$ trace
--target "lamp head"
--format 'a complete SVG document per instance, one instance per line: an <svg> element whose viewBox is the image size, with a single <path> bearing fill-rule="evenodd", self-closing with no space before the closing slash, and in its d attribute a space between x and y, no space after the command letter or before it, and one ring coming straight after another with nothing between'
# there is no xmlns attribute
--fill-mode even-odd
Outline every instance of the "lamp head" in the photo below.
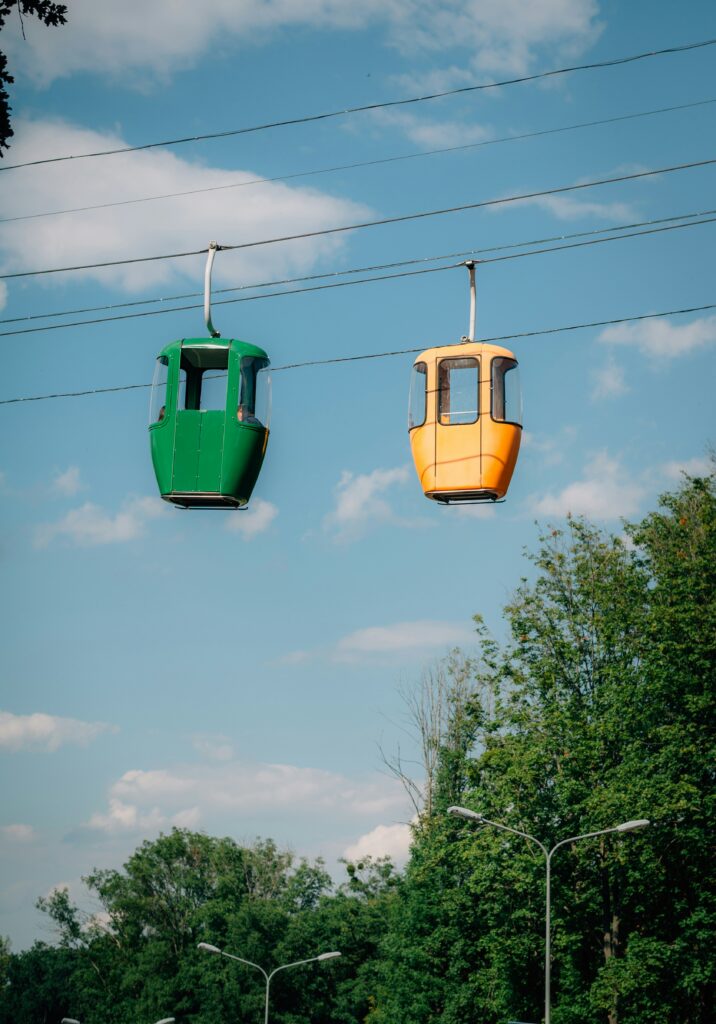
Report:
<svg viewBox="0 0 716 1024"><path fill-rule="evenodd" d="M80 1022L72 1018L68 1018L64 1017L61 1020L61 1024L80 1024Z"/></svg>
<svg viewBox="0 0 716 1024"><path fill-rule="evenodd" d="M155 1023L158 1024L174 1024L175 1018L171 1017L167 1018L165 1018Z"/></svg>
<svg viewBox="0 0 716 1024"><path fill-rule="evenodd" d="M320 954L316 959L322 961L338 957L342 955L340 951L331 951Z"/></svg>
<svg viewBox="0 0 716 1024"><path fill-rule="evenodd" d="M204 942L200 942L196 948L217 954L221 954L221 950L214 945Z"/></svg>
<svg viewBox="0 0 716 1024"><path fill-rule="evenodd" d="M470 820L479 821L483 821L483 815L464 807L453 805L448 808L448 813L454 816L458 816Z"/></svg>
<svg viewBox="0 0 716 1024"><path fill-rule="evenodd" d="M650 825L650 821L647 819L637 819L628 821L617 826L616 830L619 832L625 832L640 829Z"/></svg>

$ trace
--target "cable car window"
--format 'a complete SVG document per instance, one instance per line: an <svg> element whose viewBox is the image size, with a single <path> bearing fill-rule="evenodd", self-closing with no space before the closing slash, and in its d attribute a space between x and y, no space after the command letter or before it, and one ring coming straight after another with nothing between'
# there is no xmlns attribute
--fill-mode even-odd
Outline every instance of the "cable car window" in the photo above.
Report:
<svg viewBox="0 0 716 1024"><path fill-rule="evenodd" d="M424 361L413 365L411 378L409 398L409 430L424 424L426 418L427 398L427 365Z"/></svg>
<svg viewBox="0 0 716 1024"><path fill-rule="evenodd" d="M439 422L444 425L456 425L476 422L479 413L478 390L479 385L478 368L478 360L474 358L461 358L459 359L444 359L439 363L438 382L438 412Z"/></svg>
<svg viewBox="0 0 716 1024"><path fill-rule="evenodd" d="M205 411L214 410L225 411L228 376L228 348L206 346L201 348L183 348L180 367L186 374L183 405L184 409Z"/></svg>
<svg viewBox="0 0 716 1024"><path fill-rule="evenodd" d="M156 362L150 397L150 424L160 422L164 417L166 409L166 394L168 375L168 356L160 356Z"/></svg>
<svg viewBox="0 0 716 1024"><path fill-rule="evenodd" d="M268 359L246 356L241 359L241 373L237 414L238 421L267 427L270 411L270 375L258 372L266 369L268 365Z"/></svg>
<svg viewBox="0 0 716 1024"><path fill-rule="evenodd" d="M492 416L494 420L522 425L522 404L518 365L515 360L504 357L495 357L492 361Z"/></svg>

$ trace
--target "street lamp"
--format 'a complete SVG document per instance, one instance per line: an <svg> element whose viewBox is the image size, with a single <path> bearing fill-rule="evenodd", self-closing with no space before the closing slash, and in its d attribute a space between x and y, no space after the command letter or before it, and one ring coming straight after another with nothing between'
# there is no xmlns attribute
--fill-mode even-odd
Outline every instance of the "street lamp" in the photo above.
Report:
<svg viewBox="0 0 716 1024"><path fill-rule="evenodd" d="M200 942L197 948L231 959L255 968L260 971L266 981L265 998L265 1024L269 1023L269 1001L270 983L275 974L283 970L312 962L329 960L341 956L339 951L325 952L314 957L276 967L269 974L259 965L238 956L228 953L214 945L204 942Z"/></svg>
<svg viewBox="0 0 716 1024"><path fill-rule="evenodd" d="M61 1024L80 1024L80 1022L72 1018L68 1018L64 1017L61 1020Z"/></svg>
<svg viewBox="0 0 716 1024"><path fill-rule="evenodd" d="M550 1024L551 1015L551 859L556 850L566 844L614 832L624 833L647 827L650 823L648 819L631 820L614 827L570 837L559 842L549 851L537 838L521 831L488 819L482 814L460 806L452 806L447 809L449 814L490 826L522 837L534 843L539 847L546 859L546 902L545 925L545 1003L544 1024Z"/></svg>

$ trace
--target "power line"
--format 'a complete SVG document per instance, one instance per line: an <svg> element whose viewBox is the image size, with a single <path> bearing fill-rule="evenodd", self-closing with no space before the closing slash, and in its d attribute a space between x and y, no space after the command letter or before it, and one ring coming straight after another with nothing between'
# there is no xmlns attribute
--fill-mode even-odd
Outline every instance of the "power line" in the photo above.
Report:
<svg viewBox="0 0 716 1024"><path fill-rule="evenodd" d="M277 128L308 123L358 113L416 104L445 97L471 93L558 76L573 72L600 69L622 65L646 59L704 48L716 44L716 38L703 41L639 53L619 58L566 67L500 81L467 86L425 95L352 107L247 127L147 143L142 145L123 147L89 153L50 157L1 167L3 171L44 164L106 156L246 134Z"/></svg>
<svg viewBox="0 0 716 1024"><path fill-rule="evenodd" d="M462 263L421 269L319 285L216 301L214 306L247 302L345 287L382 281L423 275L463 267ZM716 217L680 224L675 224L596 239L498 256L478 261L481 265L588 246L629 238L638 237L709 223L716 223ZM159 315L202 308L203 304L188 305L67 323L19 329L0 333L0 338L41 332ZM410 264L406 260L403 265Z"/></svg>
<svg viewBox="0 0 716 1024"><path fill-rule="evenodd" d="M446 147L365 161L350 163L221 185L129 199L0 219L0 223L7 223L58 216L203 194L232 189L261 185L289 180L422 158L428 156L457 152L604 125L698 107L716 103L716 98L672 106L547 129L536 130L459 146Z"/></svg>
<svg viewBox="0 0 716 1024"><path fill-rule="evenodd" d="M701 211L583 231L534 239L431 256L421 257L368 266L340 270L229 287L213 290L213 295L217 295L312 281L334 277L379 271L423 263L478 256L482 254L595 236L671 223L678 221L690 221L694 224L709 223L709 220L698 220L716 214L716 209ZM203 292L195 292L60 311L0 319L0 324L20 323L66 316L73 316L184 300L203 296ZM677 225L684 228L692 224ZM166 308L165 313L174 311ZM182 308L199 308L195 306ZM216 304L222 304L220 300Z"/></svg>
<svg viewBox="0 0 716 1024"><path fill-rule="evenodd" d="M224 244L217 247L224 251L233 251L280 243L417 220L459 212L588 189L594 187L713 165L716 158L709 159L627 174L543 190L487 200L445 208L402 215L335 227L237 244ZM46 275L63 272L70 272L192 256L204 253L206 248L192 251L93 263L89 264L10 273L0 275L0 280Z"/></svg>
<svg viewBox="0 0 716 1024"><path fill-rule="evenodd" d="M549 335L592 328L610 326L662 317L709 311L716 308L716 303L659 312L563 326L496 336L478 339L478 343L486 344ZM339 357L288 364L271 368L272 372L279 372L309 367L370 360L413 354L423 351L426 345L415 348L380 352L354 356ZM0 405L4 405L64 398L74 398L92 395L151 388L151 383L144 383L51 394L5 399L0 399Z"/></svg>

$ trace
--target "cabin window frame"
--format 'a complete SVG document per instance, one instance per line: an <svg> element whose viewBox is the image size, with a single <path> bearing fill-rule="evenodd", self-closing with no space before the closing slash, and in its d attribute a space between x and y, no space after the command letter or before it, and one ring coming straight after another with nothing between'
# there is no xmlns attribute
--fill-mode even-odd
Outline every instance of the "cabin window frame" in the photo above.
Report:
<svg viewBox="0 0 716 1024"><path fill-rule="evenodd" d="M436 424L443 427L468 426L477 423L481 414L480 389L481 357L477 355L471 356L450 356L438 360L437 365L436 398ZM475 384L475 413L472 419L453 422L443 422L442 402L444 390L442 383L442 377L443 367L451 363L473 364L476 371ZM450 416L449 408L445 415ZM447 388L448 393L453 389ZM458 413L459 416L465 413Z"/></svg>

